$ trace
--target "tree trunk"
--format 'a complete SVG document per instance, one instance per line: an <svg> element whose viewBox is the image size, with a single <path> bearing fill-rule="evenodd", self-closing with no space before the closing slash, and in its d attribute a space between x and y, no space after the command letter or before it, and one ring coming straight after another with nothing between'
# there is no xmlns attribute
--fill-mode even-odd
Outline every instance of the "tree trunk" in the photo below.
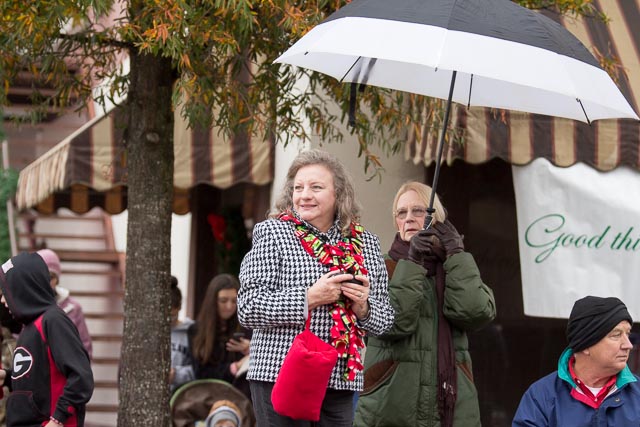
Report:
<svg viewBox="0 0 640 427"><path fill-rule="evenodd" d="M137 54L133 51L130 56L131 78L127 104L128 118L127 144L128 160L128 218L124 307L125 317L120 372L118 426L141 426L166 427L170 426L168 374L170 366L170 242L173 189L173 117L171 100L173 76L170 61L158 56Z"/></svg>

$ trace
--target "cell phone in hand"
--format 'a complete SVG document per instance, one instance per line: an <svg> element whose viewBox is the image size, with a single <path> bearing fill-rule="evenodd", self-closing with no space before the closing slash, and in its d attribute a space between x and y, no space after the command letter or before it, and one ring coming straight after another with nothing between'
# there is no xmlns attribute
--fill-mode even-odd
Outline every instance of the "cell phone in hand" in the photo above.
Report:
<svg viewBox="0 0 640 427"><path fill-rule="evenodd" d="M243 338L245 338L245 333L243 332L235 332L234 334L233 332L232 339L239 341Z"/></svg>
<svg viewBox="0 0 640 427"><path fill-rule="evenodd" d="M363 286L364 284L361 280L357 279L355 277L346 281L352 283L354 283Z"/></svg>

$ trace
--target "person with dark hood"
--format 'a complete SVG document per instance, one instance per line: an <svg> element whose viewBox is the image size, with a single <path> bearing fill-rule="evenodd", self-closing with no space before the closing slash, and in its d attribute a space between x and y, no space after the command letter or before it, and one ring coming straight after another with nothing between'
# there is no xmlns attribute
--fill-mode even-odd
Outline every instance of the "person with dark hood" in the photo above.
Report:
<svg viewBox="0 0 640 427"><path fill-rule="evenodd" d="M17 342L13 357L13 369L0 369L0 379L11 391L7 404L7 427L31 427L84 426L86 404L92 396L94 384L89 358L74 324L56 303L54 291L50 285L49 271L42 257L36 253L22 253L5 262L0 269L0 280L1 300L16 320L24 325Z"/></svg>
<svg viewBox="0 0 640 427"><path fill-rule="evenodd" d="M629 339L633 321L624 303L616 297L605 298L593 296L587 296L575 302L568 321L567 330L568 346L560 356L557 370L531 385L522 398L513 421L513 427L598 426L640 426L640 392L639 377L631 372L626 363L633 346Z"/></svg>
<svg viewBox="0 0 640 427"><path fill-rule="evenodd" d="M472 254L465 251L462 237L450 221L437 195L434 199L434 220L429 229L424 229L428 205L433 189L423 183L411 181L402 185L397 192L392 207L392 213L397 233L385 259L389 277L388 294L395 312L395 320L391 329L378 337L369 337L365 360L364 389L358 401L354 427L480 427L480 414L477 390L474 386L471 361L468 345L467 332L480 329L490 323L496 315L496 306L492 290L484 283Z"/></svg>

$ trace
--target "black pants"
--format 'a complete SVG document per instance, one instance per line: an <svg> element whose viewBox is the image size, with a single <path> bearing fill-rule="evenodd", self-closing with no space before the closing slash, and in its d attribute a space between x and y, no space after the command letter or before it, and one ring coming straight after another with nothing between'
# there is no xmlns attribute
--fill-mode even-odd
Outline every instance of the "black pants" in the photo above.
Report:
<svg viewBox="0 0 640 427"><path fill-rule="evenodd" d="M350 391L327 389L325 397L322 404L321 413L319 422L315 422L294 420L288 417L281 416L274 411L271 401L271 392L275 383L256 381L250 381L250 386L254 410L257 422L257 427L352 427L353 421L353 406L354 392Z"/></svg>

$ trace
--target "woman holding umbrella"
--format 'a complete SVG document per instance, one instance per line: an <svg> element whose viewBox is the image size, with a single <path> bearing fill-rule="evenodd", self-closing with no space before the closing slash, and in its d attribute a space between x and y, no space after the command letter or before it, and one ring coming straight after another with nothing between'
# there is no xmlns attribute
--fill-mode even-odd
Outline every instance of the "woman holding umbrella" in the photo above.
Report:
<svg viewBox="0 0 640 427"><path fill-rule="evenodd" d="M389 274L389 295L396 314L393 327L382 336L369 338L365 363L365 386L359 400L354 425L360 427L391 426L481 426L477 393L473 383L466 331L478 329L489 323L496 315L495 303L492 290L483 283L472 255L464 250L463 239L446 217L446 212L436 195L434 206L433 223L429 229L423 229L432 188L418 182L408 182L401 186L394 199L393 214L398 232L387 256L387 267Z"/></svg>

